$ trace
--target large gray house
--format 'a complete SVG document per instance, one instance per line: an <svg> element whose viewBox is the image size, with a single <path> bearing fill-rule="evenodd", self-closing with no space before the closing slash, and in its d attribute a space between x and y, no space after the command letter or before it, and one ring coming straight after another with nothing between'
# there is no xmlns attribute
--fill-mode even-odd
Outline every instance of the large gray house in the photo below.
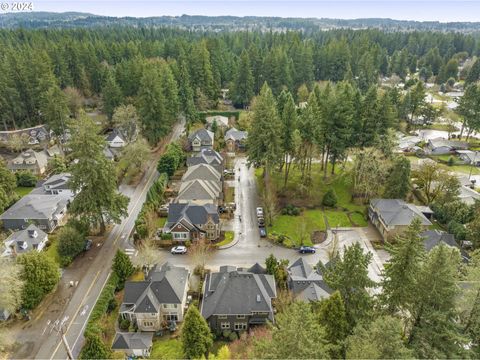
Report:
<svg viewBox="0 0 480 360"><path fill-rule="evenodd" d="M29 194L22 198L3 213L0 217L4 228L8 230L17 230L26 229L30 224L34 224L40 229L47 232L52 232L57 226L65 224L67 208L70 201L69 197L61 195L51 195Z"/></svg>
<svg viewBox="0 0 480 360"><path fill-rule="evenodd" d="M308 302L311 301L317 301L329 297L332 292L331 288L326 284L320 271L313 269L302 256L293 263L293 264L288 267L288 287L293 293L296 299Z"/></svg>
<svg viewBox="0 0 480 360"><path fill-rule="evenodd" d="M421 207L414 204L410 204L400 199L371 199L368 211L368 215L371 222L379 231L384 240L388 240L394 238L395 236L404 232L412 222L416 218L420 219L422 228L426 230L432 224L426 216L431 216L432 212L428 207Z"/></svg>
<svg viewBox="0 0 480 360"><path fill-rule="evenodd" d="M205 148L208 149L213 149L214 143L214 133L204 128L202 128L191 134L188 138L192 151L198 152Z"/></svg>
<svg viewBox="0 0 480 360"><path fill-rule="evenodd" d="M35 225L31 224L25 230L21 230L13 233L4 241L5 249L1 256L14 256L32 251L42 251L48 241L48 235L43 231L36 227Z"/></svg>
<svg viewBox="0 0 480 360"><path fill-rule="evenodd" d="M201 314L206 320L212 330L217 333L225 330L238 331L248 330L251 325L259 325L274 321L274 314L272 306L272 299L276 298L276 290L274 276L263 273L265 271L257 271L262 267L256 266L249 269L243 269L232 266L221 266L219 272L207 274L203 288L203 300L201 306Z"/></svg>
<svg viewBox="0 0 480 360"><path fill-rule="evenodd" d="M25 151L20 154L15 158L8 163L8 169L13 172L26 171L30 172L36 175L42 175L46 170L47 165L48 161L48 157L46 153L42 151L38 152L31 149Z"/></svg>
<svg viewBox="0 0 480 360"><path fill-rule="evenodd" d="M186 181L181 183L179 191L175 202L180 203L191 203L199 205L212 204L219 205L223 199L223 191L221 182L217 181L202 180L196 179L194 180Z"/></svg>
<svg viewBox="0 0 480 360"><path fill-rule="evenodd" d="M186 304L190 273L186 268L174 266L168 262L160 266L157 265L149 272L144 281L128 281L125 285L124 297L119 312L121 317L129 320L137 325L139 330L144 331L157 331L161 329L170 322L179 322L183 321L184 311Z"/></svg>
<svg viewBox="0 0 480 360"><path fill-rule="evenodd" d="M189 167L200 164L206 164L210 165L215 168L218 172L222 173L224 169L224 160L222 156L217 152L212 149L202 149L199 153L187 158L187 166Z"/></svg>
<svg viewBox="0 0 480 360"><path fill-rule="evenodd" d="M171 233L174 241L192 241L201 239L205 239L211 241L217 240L220 234L220 221L217 206L212 204L198 205L183 203L173 203L169 205L168 214L168 219L164 228L164 233Z"/></svg>

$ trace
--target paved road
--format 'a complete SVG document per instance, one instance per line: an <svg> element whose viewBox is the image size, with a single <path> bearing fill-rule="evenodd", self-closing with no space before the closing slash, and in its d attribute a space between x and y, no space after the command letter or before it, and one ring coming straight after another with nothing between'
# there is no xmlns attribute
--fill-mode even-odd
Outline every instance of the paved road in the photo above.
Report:
<svg viewBox="0 0 480 360"><path fill-rule="evenodd" d="M80 281L70 301L59 319L64 325L66 339L72 350L73 356L77 357L83 344L83 332L90 313L109 276L111 264L117 248L123 249L132 247L128 244L128 235L132 232L135 220L145 200L146 194L149 188L158 175L156 168L156 161L152 160L150 165L139 184L135 187L127 186L121 186L119 190L130 198L127 217L120 224L113 227L98 254ZM49 324L45 323L47 331L39 335L36 341L42 344L35 358L40 359L67 359L67 354L58 334L57 327L52 329L53 322ZM180 121L174 128L172 134L172 140L178 139L184 130L184 121Z"/></svg>
<svg viewBox="0 0 480 360"><path fill-rule="evenodd" d="M233 228L235 232L235 241L239 240L235 245L227 249L215 251L207 261L207 268L216 269L223 265L233 265L239 267L245 267L250 266L257 262L264 265L265 260L272 252L278 259L288 259L291 263L301 256L305 257L308 263L315 265L321 259L324 263L328 261L328 251L331 245L330 240L316 246L317 250L316 254L307 254L301 255L295 250L275 245L264 239L260 238L257 224L255 208L260 204L258 196L255 177L253 168L247 168L245 157L237 157L235 161L235 195L237 207ZM340 232L337 237L340 252L345 244L347 246L356 242L360 243L364 251L370 251L373 255L373 260L369 270L370 277L376 281L380 281L380 274L383 268L382 262L371 245L363 229L357 228ZM159 252L158 262L170 261L174 264L188 267L193 270L194 265L189 255L172 255L166 250ZM243 220L239 222L239 214Z"/></svg>

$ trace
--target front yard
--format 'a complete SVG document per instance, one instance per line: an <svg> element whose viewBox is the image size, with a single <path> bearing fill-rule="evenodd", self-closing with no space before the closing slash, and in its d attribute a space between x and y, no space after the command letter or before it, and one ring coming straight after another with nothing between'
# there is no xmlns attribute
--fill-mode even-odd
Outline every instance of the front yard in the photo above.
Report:
<svg viewBox="0 0 480 360"><path fill-rule="evenodd" d="M19 196L20 197L22 197L27 195L35 188L33 187L22 187L20 186L16 188L15 191Z"/></svg>

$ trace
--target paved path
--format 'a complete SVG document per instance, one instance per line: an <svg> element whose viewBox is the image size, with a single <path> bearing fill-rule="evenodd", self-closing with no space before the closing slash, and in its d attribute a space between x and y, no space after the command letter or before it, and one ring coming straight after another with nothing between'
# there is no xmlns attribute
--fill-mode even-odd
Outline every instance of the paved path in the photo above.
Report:
<svg viewBox="0 0 480 360"><path fill-rule="evenodd" d="M113 226L99 252L86 271L82 275L70 301L66 305L62 314L58 317L59 321L64 323L65 335L75 357L77 357L83 344L83 332L89 316L110 274L111 263L117 249L123 249L132 247L128 244L128 236L132 232L135 220L145 200L147 191L158 176L156 169L156 160L152 159L149 167L139 184L134 187L124 185L120 187L119 191L129 197L128 215L120 224ZM52 327L56 319L43 319L47 330L43 334L27 335L40 345L39 351L31 353L31 358L44 359L67 359L66 351L61 341L57 330ZM180 121L172 131L172 140L178 139L184 130L184 121Z"/></svg>

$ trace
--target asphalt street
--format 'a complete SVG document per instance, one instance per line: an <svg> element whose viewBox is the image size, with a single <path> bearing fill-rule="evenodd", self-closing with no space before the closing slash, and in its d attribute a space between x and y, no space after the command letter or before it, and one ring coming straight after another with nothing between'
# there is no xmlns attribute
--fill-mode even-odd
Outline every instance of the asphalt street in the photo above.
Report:
<svg viewBox="0 0 480 360"><path fill-rule="evenodd" d="M31 355L37 359L67 359L67 353L59 334L62 329L74 356L77 358L83 344L83 333L89 316L109 276L112 261L117 249L125 249L131 247L128 242L128 236L132 232L135 220L145 200L147 191L158 176L156 169L156 161L152 161L139 184L134 187L125 185L120 187L120 192L129 197L130 201L128 209L128 215L120 224L113 226L99 253L92 262L87 272L82 275L71 299L63 313L58 319L57 325L51 321L45 324L47 331L35 340L42 344L36 355ZM184 121L180 121L174 128L172 134L172 140L178 139L184 130Z"/></svg>

